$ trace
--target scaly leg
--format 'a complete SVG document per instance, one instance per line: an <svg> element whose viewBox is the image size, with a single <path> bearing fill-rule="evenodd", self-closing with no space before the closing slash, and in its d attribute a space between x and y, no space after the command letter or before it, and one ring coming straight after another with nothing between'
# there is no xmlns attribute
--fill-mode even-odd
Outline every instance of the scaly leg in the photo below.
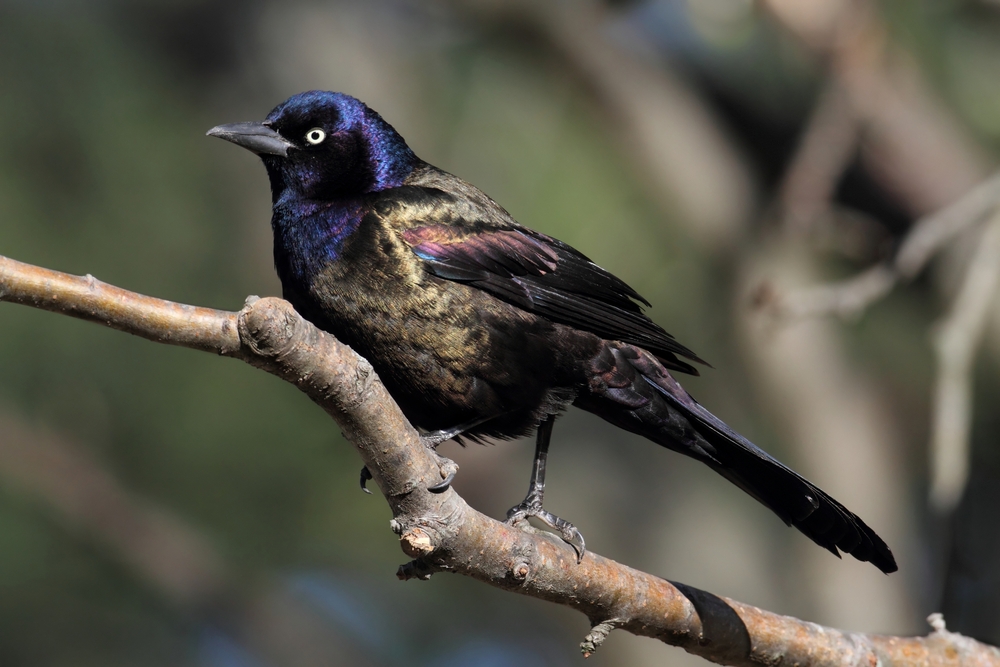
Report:
<svg viewBox="0 0 1000 667"><path fill-rule="evenodd" d="M547 456L549 444L555 420L555 415L550 415L538 426L535 455L528 494L522 502L508 510L506 524L513 525L532 516L536 517L559 533L563 540L572 546L576 552L578 563L581 562L586 551L584 538L578 529L570 523L543 509L543 502Z"/></svg>

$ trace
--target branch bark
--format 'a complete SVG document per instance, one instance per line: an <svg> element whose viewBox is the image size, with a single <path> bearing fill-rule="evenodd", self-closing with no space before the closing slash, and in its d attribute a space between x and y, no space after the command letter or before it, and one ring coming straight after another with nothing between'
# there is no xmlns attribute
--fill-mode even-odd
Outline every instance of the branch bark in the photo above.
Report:
<svg viewBox="0 0 1000 667"><path fill-rule="evenodd" d="M302 319L287 302L273 298L248 298L246 307L237 313L195 307L147 297L102 283L90 276L77 277L25 264L0 256L0 299L78 317L162 343L178 345L237 358L291 382L333 417L359 452L393 511L392 527L411 562L399 567L400 579L425 578L438 571L467 575L499 588L562 604L585 613L593 628L581 646L585 656L597 649L612 629L621 628L638 635L656 638L718 663L733 665L790 664L828 665L861 664L904 665L1000 665L1000 650L947 631L940 618L929 636L908 638L848 633L772 613L647 574L590 552L578 566L572 549L553 536L530 528L507 526L472 509L452 490L434 495L425 489L442 477L440 462L422 444L367 362L342 343Z"/></svg>

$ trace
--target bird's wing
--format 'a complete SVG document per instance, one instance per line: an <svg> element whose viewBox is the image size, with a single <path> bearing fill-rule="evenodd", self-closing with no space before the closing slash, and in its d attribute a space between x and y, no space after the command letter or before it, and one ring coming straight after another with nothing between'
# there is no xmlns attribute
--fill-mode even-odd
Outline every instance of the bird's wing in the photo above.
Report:
<svg viewBox="0 0 1000 667"><path fill-rule="evenodd" d="M401 237L424 263L426 271L440 278L464 283L487 292L507 302L556 322L593 333L603 338L637 345L651 352L668 368L697 375L695 368L677 357L705 363L644 314L640 303L650 305L628 285L565 243L518 225L498 206L484 196L485 205L477 205L467 197L455 197L434 188L412 188L420 192L398 193L390 217L406 222L396 226Z"/></svg>

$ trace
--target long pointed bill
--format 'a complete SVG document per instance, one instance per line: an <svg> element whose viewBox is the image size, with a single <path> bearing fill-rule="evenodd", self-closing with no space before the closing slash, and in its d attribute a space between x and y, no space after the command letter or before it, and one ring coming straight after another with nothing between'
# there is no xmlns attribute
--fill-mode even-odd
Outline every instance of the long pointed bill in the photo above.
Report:
<svg viewBox="0 0 1000 667"><path fill-rule="evenodd" d="M297 147L272 129L260 123L254 122L245 122L220 125L215 127L206 132L207 136L216 136L247 149L259 155L266 154L286 157L289 149Z"/></svg>

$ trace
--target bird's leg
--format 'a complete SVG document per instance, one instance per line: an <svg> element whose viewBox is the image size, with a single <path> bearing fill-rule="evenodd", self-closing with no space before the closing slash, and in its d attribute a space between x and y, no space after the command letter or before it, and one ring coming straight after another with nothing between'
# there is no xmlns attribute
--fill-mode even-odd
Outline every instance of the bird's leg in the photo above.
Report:
<svg viewBox="0 0 1000 667"><path fill-rule="evenodd" d="M577 528L570 523L543 509L546 464L549 444L556 415L550 415L538 426L535 454L528 494L521 503L511 508L507 513L507 524L514 525L533 515L559 533L563 540L572 546L576 552L578 563L581 562L586 551L584 538Z"/></svg>
<svg viewBox="0 0 1000 667"><path fill-rule="evenodd" d="M486 421L485 418L480 420L466 423L452 428L433 431L419 435L420 439L425 446L432 451L436 451L436 447L440 444L444 442L460 435L465 431Z"/></svg>
<svg viewBox="0 0 1000 667"><path fill-rule="evenodd" d="M442 493L449 488L457 473L459 467L454 462L438 454L436 450L438 445L490 420L493 416L471 421L451 428L432 431L419 435L420 440L435 457L445 477L441 482L430 486L427 490L433 493ZM360 482L361 489L366 493L371 493L366 486L367 481L371 480L372 476L368 468L364 466L361 471Z"/></svg>

